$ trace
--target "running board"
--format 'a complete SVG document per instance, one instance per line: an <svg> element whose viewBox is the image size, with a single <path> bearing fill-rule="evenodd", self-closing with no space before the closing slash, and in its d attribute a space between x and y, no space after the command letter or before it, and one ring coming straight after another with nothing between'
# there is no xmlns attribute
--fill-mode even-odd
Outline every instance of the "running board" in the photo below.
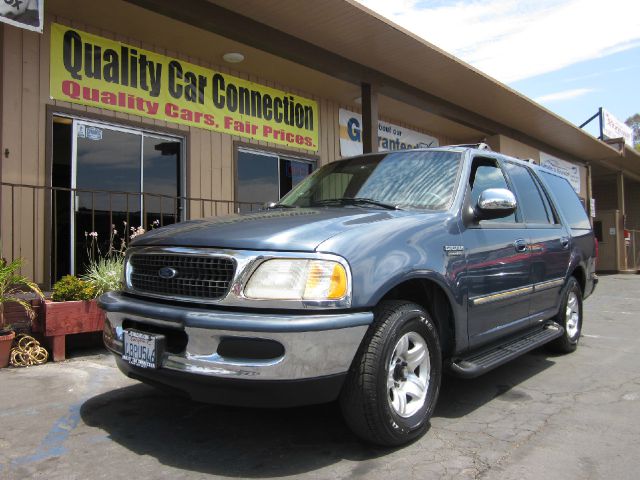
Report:
<svg viewBox="0 0 640 480"><path fill-rule="evenodd" d="M542 329L538 328L521 336L509 339L506 343L492 346L479 352L474 352L465 357L460 358L450 364L450 371L455 375L464 378L474 378L510 361L515 358L549 342L559 337L564 333L564 329L554 322L545 325Z"/></svg>

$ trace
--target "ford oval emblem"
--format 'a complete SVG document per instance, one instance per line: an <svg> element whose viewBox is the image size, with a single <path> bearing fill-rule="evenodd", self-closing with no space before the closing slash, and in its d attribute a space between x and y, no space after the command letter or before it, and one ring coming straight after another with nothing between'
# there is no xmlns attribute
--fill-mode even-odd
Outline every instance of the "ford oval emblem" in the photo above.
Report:
<svg viewBox="0 0 640 480"><path fill-rule="evenodd" d="M171 279L176 277L178 273L179 272L175 269L170 267L161 267L163 268L159 269L158 274L161 278L166 279Z"/></svg>

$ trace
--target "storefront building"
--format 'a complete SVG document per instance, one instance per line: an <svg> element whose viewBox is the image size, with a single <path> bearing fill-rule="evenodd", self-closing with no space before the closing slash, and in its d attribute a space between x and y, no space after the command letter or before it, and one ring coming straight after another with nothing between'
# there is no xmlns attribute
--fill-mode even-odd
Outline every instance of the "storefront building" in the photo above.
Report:
<svg viewBox="0 0 640 480"><path fill-rule="evenodd" d="M626 223L640 229L633 182L640 179L640 157L628 148L608 144L595 139L532 102L356 4L341 0L314 2L207 1L113 0L80 5L70 0L46 0L42 34L0 23L2 190L0 206L2 253L5 258L26 258L25 273L46 286L64 274L81 272L92 232L97 233L102 251L107 249L114 231L118 237L178 221L257 210L266 202L276 201L320 165L362 152L467 143L486 142L493 150L542 164L566 175L600 226L599 234L612 271L635 267L635 252L626 252L622 232ZM603 217L594 212L594 197Z"/></svg>

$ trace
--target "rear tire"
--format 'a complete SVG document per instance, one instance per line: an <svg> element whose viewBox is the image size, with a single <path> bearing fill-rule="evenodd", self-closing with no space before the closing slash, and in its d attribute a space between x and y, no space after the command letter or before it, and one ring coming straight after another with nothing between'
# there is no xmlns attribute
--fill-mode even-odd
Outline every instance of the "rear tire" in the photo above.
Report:
<svg viewBox="0 0 640 480"><path fill-rule="evenodd" d="M365 337L351 367L340 397L340 404L346 423L358 437L368 442L385 446L398 446L414 440L426 432L438 397L442 373L441 352L437 329L427 312L417 304L404 301L383 302L376 308L374 322Z"/></svg>
<svg viewBox="0 0 640 480"><path fill-rule="evenodd" d="M583 313L582 302L582 291L578 282L574 277L570 277L563 291L560 309L554 320L565 329L562 336L549 343L547 347L550 351L558 353L570 353L576 350L579 340L581 334Z"/></svg>

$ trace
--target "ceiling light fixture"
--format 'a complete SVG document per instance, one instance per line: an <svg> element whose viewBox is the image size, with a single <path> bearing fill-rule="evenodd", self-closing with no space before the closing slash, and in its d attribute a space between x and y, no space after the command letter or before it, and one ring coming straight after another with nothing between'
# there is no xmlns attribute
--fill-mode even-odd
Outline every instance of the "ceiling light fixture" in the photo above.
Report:
<svg viewBox="0 0 640 480"><path fill-rule="evenodd" d="M223 60L229 63L239 63L243 61L244 61L245 57L243 54L236 52L228 52L230 53L226 53L222 56Z"/></svg>

